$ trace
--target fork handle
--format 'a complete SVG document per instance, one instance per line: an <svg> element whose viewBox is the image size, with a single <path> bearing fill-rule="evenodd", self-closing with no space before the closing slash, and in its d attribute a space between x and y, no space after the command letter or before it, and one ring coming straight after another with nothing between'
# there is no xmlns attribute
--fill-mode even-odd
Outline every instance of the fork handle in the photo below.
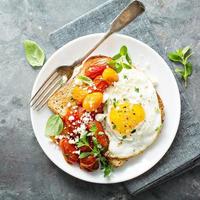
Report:
<svg viewBox="0 0 200 200"><path fill-rule="evenodd" d="M81 58L75 61L72 65L73 67L81 65L84 60L94 51L111 35L116 32L120 31L122 29L132 21L140 15L145 11L145 8L143 4L139 1L134 1L128 5L114 20L111 24L109 29L102 38L98 41L96 45L91 49Z"/></svg>

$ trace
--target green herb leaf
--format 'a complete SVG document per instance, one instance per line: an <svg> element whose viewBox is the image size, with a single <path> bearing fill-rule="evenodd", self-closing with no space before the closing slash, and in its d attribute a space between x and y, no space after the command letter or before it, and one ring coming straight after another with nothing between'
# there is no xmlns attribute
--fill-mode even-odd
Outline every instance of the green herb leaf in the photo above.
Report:
<svg viewBox="0 0 200 200"><path fill-rule="evenodd" d="M78 149L79 148L83 146L89 146L89 143L87 137L87 133L83 135L76 144L77 144Z"/></svg>
<svg viewBox="0 0 200 200"><path fill-rule="evenodd" d="M117 60L118 59L122 56L121 55L120 53L117 54L112 57L113 60Z"/></svg>
<svg viewBox="0 0 200 200"><path fill-rule="evenodd" d="M112 67L114 67L116 63L116 61L114 60L112 60L107 63L107 64Z"/></svg>
<svg viewBox="0 0 200 200"><path fill-rule="evenodd" d="M122 63L122 66L127 69L131 69L132 68L131 65L124 63Z"/></svg>
<svg viewBox="0 0 200 200"><path fill-rule="evenodd" d="M129 55L128 56L128 52L126 55L126 59L129 64L132 65L132 61Z"/></svg>
<svg viewBox="0 0 200 200"><path fill-rule="evenodd" d="M125 135L123 135L122 139L126 139L127 136Z"/></svg>
<svg viewBox="0 0 200 200"><path fill-rule="evenodd" d="M175 72L180 74L183 75L184 75L184 70L180 68L176 68L175 71Z"/></svg>
<svg viewBox="0 0 200 200"><path fill-rule="evenodd" d="M126 46L122 46L120 49L120 54L121 56L125 56L127 54L127 50L128 51Z"/></svg>
<svg viewBox="0 0 200 200"><path fill-rule="evenodd" d="M192 73L192 63L188 62L186 65L186 72L187 76L190 76Z"/></svg>
<svg viewBox="0 0 200 200"><path fill-rule="evenodd" d="M58 135L62 132L63 128L63 122L60 116L58 115L53 115L51 116L50 116L48 120L46 125L45 134L48 136L53 136Z"/></svg>
<svg viewBox="0 0 200 200"><path fill-rule="evenodd" d="M34 68L35 68L43 66L45 59L45 55L44 50L35 42L30 40L26 40L23 42L25 53L25 55L28 63Z"/></svg>
<svg viewBox="0 0 200 200"><path fill-rule="evenodd" d="M182 51L182 55L185 56L188 52L190 50L190 46L187 46L183 48Z"/></svg>
<svg viewBox="0 0 200 200"><path fill-rule="evenodd" d="M183 66L183 68L177 68L176 67L175 72L180 74L185 83L185 87L187 87L187 82L188 78L192 73L192 64L187 60L191 57L192 53L189 54L190 48L191 47L187 46L186 47L178 49L178 50L175 51L177 52L170 52L168 55L168 57L171 61L176 62L180 62Z"/></svg>
<svg viewBox="0 0 200 200"><path fill-rule="evenodd" d="M172 61L177 62L181 62L182 60L182 59L178 54L174 52L170 52L169 54L168 52L168 58Z"/></svg>
<svg viewBox="0 0 200 200"><path fill-rule="evenodd" d="M82 152L81 154L80 152L79 158L81 159L89 156L90 154L91 156L91 152Z"/></svg>
<svg viewBox="0 0 200 200"><path fill-rule="evenodd" d="M121 72L123 68L121 64L117 63L116 64L114 68L117 73L120 73Z"/></svg>
<svg viewBox="0 0 200 200"><path fill-rule="evenodd" d="M97 128L95 124L93 125L92 126L89 130L91 132L96 132L97 130Z"/></svg>
<svg viewBox="0 0 200 200"><path fill-rule="evenodd" d="M92 81L89 77L81 75L81 76L78 77L78 79L85 83L90 85L91 83L92 85Z"/></svg>
<svg viewBox="0 0 200 200"><path fill-rule="evenodd" d="M139 93L139 88L135 87L135 92Z"/></svg>
<svg viewBox="0 0 200 200"><path fill-rule="evenodd" d="M124 80L125 79L128 79L127 75L123 75Z"/></svg>
<svg viewBox="0 0 200 200"><path fill-rule="evenodd" d="M110 175L113 170L112 165L110 165L110 164L106 158L104 157L100 157L101 168L104 172L104 176L106 177Z"/></svg>

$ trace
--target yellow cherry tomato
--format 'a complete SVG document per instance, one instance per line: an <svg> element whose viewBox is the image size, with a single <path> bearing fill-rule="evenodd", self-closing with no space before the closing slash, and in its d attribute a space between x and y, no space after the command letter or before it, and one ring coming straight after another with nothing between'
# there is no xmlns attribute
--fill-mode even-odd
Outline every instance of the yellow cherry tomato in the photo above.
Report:
<svg viewBox="0 0 200 200"><path fill-rule="evenodd" d="M106 68L103 72L102 76L104 80L105 80L109 83L112 83L118 81L119 78L117 72L111 68Z"/></svg>
<svg viewBox="0 0 200 200"><path fill-rule="evenodd" d="M72 95L73 99L75 99L78 103L82 103L87 94L88 94L87 89L84 90L84 89L78 86L75 86L72 91Z"/></svg>
<svg viewBox="0 0 200 200"><path fill-rule="evenodd" d="M103 100L103 94L99 92L96 92L89 94L84 98L83 103L82 105L85 110L89 112L95 111L101 104Z"/></svg>

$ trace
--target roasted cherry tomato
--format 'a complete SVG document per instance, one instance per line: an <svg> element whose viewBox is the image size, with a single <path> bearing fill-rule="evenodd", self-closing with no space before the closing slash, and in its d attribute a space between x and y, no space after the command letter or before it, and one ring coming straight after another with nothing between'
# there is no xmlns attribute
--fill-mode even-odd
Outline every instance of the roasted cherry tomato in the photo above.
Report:
<svg viewBox="0 0 200 200"><path fill-rule="evenodd" d="M83 103L82 105L85 110L89 112L95 111L102 103L103 99L103 94L99 92L96 92L89 94L84 98Z"/></svg>
<svg viewBox="0 0 200 200"><path fill-rule="evenodd" d="M80 159L80 168L83 169L88 170L86 171L91 171L95 170L99 168L99 163L96 157L95 157L91 155L85 158Z"/></svg>
<svg viewBox="0 0 200 200"><path fill-rule="evenodd" d="M91 90L97 92L102 92L102 94L105 90L105 89L109 87L109 83L103 79L104 78L100 75L101 76L97 76L93 81L95 86L96 86L95 90L94 87L91 87Z"/></svg>
<svg viewBox="0 0 200 200"><path fill-rule="evenodd" d="M118 81L119 78L117 72L111 68L106 68L103 72L102 76L104 80L105 80L109 83L112 84L114 82Z"/></svg>
<svg viewBox="0 0 200 200"><path fill-rule="evenodd" d="M85 113L85 110L81 107L77 107L76 109L68 108L66 114L63 119L64 119L65 125L66 123L66 128L69 133L72 133L74 129L75 129L80 126L81 122L80 121L81 116Z"/></svg>
<svg viewBox="0 0 200 200"><path fill-rule="evenodd" d="M89 78L93 79L98 76L101 75L102 75L103 71L106 69L107 65L101 65L95 66L96 65L88 67L85 71L85 76L89 77Z"/></svg>
<svg viewBox="0 0 200 200"><path fill-rule="evenodd" d="M89 129L94 125L96 126L97 130L95 134L95 138L96 137L99 144L101 144L101 145L104 149L105 150L108 148L109 142L108 136L105 134L103 127L101 123L95 120L95 121L89 123L89 125L88 129Z"/></svg>
<svg viewBox="0 0 200 200"><path fill-rule="evenodd" d="M88 88L82 88L79 86L75 86L72 91L72 96L76 101L78 104L82 104L82 102L86 95L88 94L87 89Z"/></svg>
<svg viewBox="0 0 200 200"><path fill-rule="evenodd" d="M77 149L75 145L74 144L70 144L68 140L68 139L65 138L65 139L60 140L59 145L68 163L73 164L77 162L78 162L78 156L79 158L78 154L76 154L73 152L78 150Z"/></svg>

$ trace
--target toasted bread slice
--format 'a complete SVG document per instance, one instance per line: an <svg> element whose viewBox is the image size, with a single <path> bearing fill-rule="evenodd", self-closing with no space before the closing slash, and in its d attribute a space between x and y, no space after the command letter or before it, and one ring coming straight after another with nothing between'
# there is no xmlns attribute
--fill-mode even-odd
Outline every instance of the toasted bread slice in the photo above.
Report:
<svg viewBox="0 0 200 200"><path fill-rule="evenodd" d="M49 108L53 113L58 114L62 117L65 116L67 108L67 104L69 103L73 105L75 103L71 97L71 92L73 88L74 82L73 76L67 83L51 96L47 103ZM111 58L106 56L99 55L97 56L93 56L86 60L83 65L80 69L77 75L77 76L80 75L84 74L85 69L89 67L89 66L96 65L96 66L105 64L111 60Z"/></svg>
<svg viewBox="0 0 200 200"><path fill-rule="evenodd" d="M48 106L53 113L58 114L62 117L64 117L66 113L67 108L67 104L75 105L75 103L73 99L71 97L71 92L73 88L74 84L74 80L72 77L71 80L69 80L67 84L60 88L57 92L52 95L48 101ZM82 65L77 76L80 75L84 74L85 69L93 65L101 65L110 61L111 59L112 58L105 56L100 55L96 56L93 56L84 62L83 67ZM115 167L118 167L123 165L127 160L127 159L112 158L108 158L109 162ZM163 122L164 119L164 106L162 101L159 95L157 94L159 105L161 112L161 116Z"/></svg>

